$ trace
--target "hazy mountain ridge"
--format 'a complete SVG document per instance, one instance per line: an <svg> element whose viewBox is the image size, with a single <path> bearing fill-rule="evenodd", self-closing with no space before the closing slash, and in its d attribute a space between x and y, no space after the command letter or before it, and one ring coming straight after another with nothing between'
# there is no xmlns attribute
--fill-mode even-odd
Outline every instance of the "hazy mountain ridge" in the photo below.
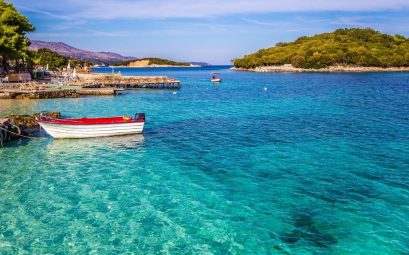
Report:
<svg viewBox="0 0 409 255"><path fill-rule="evenodd" d="M100 64L116 64L127 61L134 60L139 60L135 57L123 56L120 54L112 52L95 52L86 50L82 50L62 42L51 42L36 40L31 40L30 50L38 50L44 48L48 49L61 55L66 57L75 58L84 61L88 61ZM187 62L194 65L198 65L205 66L210 64L203 62ZM159 59L157 58L149 58L152 59Z"/></svg>
<svg viewBox="0 0 409 255"><path fill-rule="evenodd" d="M67 57L76 58L82 60L108 64L121 62L126 60L135 59L135 57L131 57L123 56L117 53L109 52L96 52L79 49L62 42L48 42L44 41L32 40L30 47L31 50L37 50L42 48L46 48L59 54Z"/></svg>

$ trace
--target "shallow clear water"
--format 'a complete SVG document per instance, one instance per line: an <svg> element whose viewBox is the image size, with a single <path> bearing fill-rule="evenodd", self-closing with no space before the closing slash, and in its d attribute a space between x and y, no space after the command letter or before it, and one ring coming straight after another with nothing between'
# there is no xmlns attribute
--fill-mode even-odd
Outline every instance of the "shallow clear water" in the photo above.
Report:
<svg viewBox="0 0 409 255"><path fill-rule="evenodd" d="M121 69L122 74L161 75L173 76L182 81L182 89L175 94L170 90L147 90L129 91L118 97L93 97L36 101L12 101L22 103L16 106L7 101L0 101L0 115L56 110L72 117L118 115L146 112L147 117L146 131L143 136L137 136L82 140L53 140L49 138L17 141L0 150L0 254L7 254L249 254L409 254L409 73L363 74L264 74L233 72L221 67L223 82L219 84L208 83L210 69L181 68L177 69Z"/></svg>

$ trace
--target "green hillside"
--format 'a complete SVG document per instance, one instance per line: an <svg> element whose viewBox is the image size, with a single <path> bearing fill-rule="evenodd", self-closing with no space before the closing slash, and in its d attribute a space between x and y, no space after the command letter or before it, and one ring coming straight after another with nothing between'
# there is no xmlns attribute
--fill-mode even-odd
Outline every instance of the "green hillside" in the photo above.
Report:
<svg viewBox="0 0 409 255"><path fill-rule="evenodd" d="M60 70L61 70L66 67L67 67L68 63L70 62L71 67L79 67L88 66L92 65L92 63L83 61L73 58L66 57L59 54L48 49L40 49L36 51L29 51L28 56L29 54L29 62L30 62L35 65L39 65L44 66L49 65L49 70L55 71Z"/></svg>
<svg viewBox="0 0 409 255"><path fill-rule="evenodd" d="M396 67L409 66L409 39L400 35L387 35L371 29L363 29L354 28L350 29L339 29L332 33L326 33L320 34L310 37L304 36L299 38L293 42L283 43L277 43L275 47L266 49L262 49L255 53L233 60L234 66L238 68L254 68L260 66L267 66L291 64L295 67L306 68L321 68L338 65L351 66Z"/></svg>
<svg viewBox="0 0 409 255"><path fill-rule="evenodd" d="M137 59L125 61L114 65L117 66L128 66L131 62L145 60L149 60L149 65L160 65L179 66L190 66L190 63L180 62L178 62L170 60L158 58L144 58L142 59Z"/></svg>

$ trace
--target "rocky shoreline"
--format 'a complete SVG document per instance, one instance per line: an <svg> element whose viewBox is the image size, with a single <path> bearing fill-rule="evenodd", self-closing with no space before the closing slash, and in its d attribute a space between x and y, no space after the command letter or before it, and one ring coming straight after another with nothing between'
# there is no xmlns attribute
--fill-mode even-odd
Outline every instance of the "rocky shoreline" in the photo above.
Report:
<svg viewBox="0 0 409 255"><path fill-rule="evenodd" d="M123 89L109 88L83 88L79 89L72 89L50 90L35 90L31 91L9 90L0 90L0 99L46 99L67 98L78 98L82 96L114 96L118 94L118 91L121 91Z"/></svg>
<svg viewBox="0 0 409 255"><path fill-rule="evenodd" d="M333 66L325 68L315 69L297 68L290 65L283 65L281 66L265 66L248 69L244 68L238 68L234 67L230 70L240 71L253 72L335 72L333 73L340 72L353 72L357 73L372 72L409 72L409 67L391 67L387 68L377 67L367 67L345 66Z"/></svg>
<svg viewBox="0 0 409 255"><path fill-rule="evenodd" d="M0 149L4 146L6 142L19 139L23 137L38 137L42 136L40 131L40 127L36 119L40 114L47 117L56 118L61 118L61 112L44 112L42 113L37 113L33 115L10 115L4 118L0 118Z"/></svg>

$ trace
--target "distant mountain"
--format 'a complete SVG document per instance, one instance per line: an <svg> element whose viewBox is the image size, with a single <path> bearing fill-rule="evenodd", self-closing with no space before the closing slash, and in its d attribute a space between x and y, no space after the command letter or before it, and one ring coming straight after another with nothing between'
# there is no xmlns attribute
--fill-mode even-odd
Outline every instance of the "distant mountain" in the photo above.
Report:
<svg viewBox="0 0 409 255"><path fill-rule="evenodd" d="M35 40L31 40L30 50L37 50L42 48L46 48L59 54L67 57L76 58L85 61L89 61L101 64L113 64L128 60L135 59L135 57L129 57L123 56L117 53L109 52L94 52L80 49L76 48L64 43L60 42L48 42Z"/></svg>

